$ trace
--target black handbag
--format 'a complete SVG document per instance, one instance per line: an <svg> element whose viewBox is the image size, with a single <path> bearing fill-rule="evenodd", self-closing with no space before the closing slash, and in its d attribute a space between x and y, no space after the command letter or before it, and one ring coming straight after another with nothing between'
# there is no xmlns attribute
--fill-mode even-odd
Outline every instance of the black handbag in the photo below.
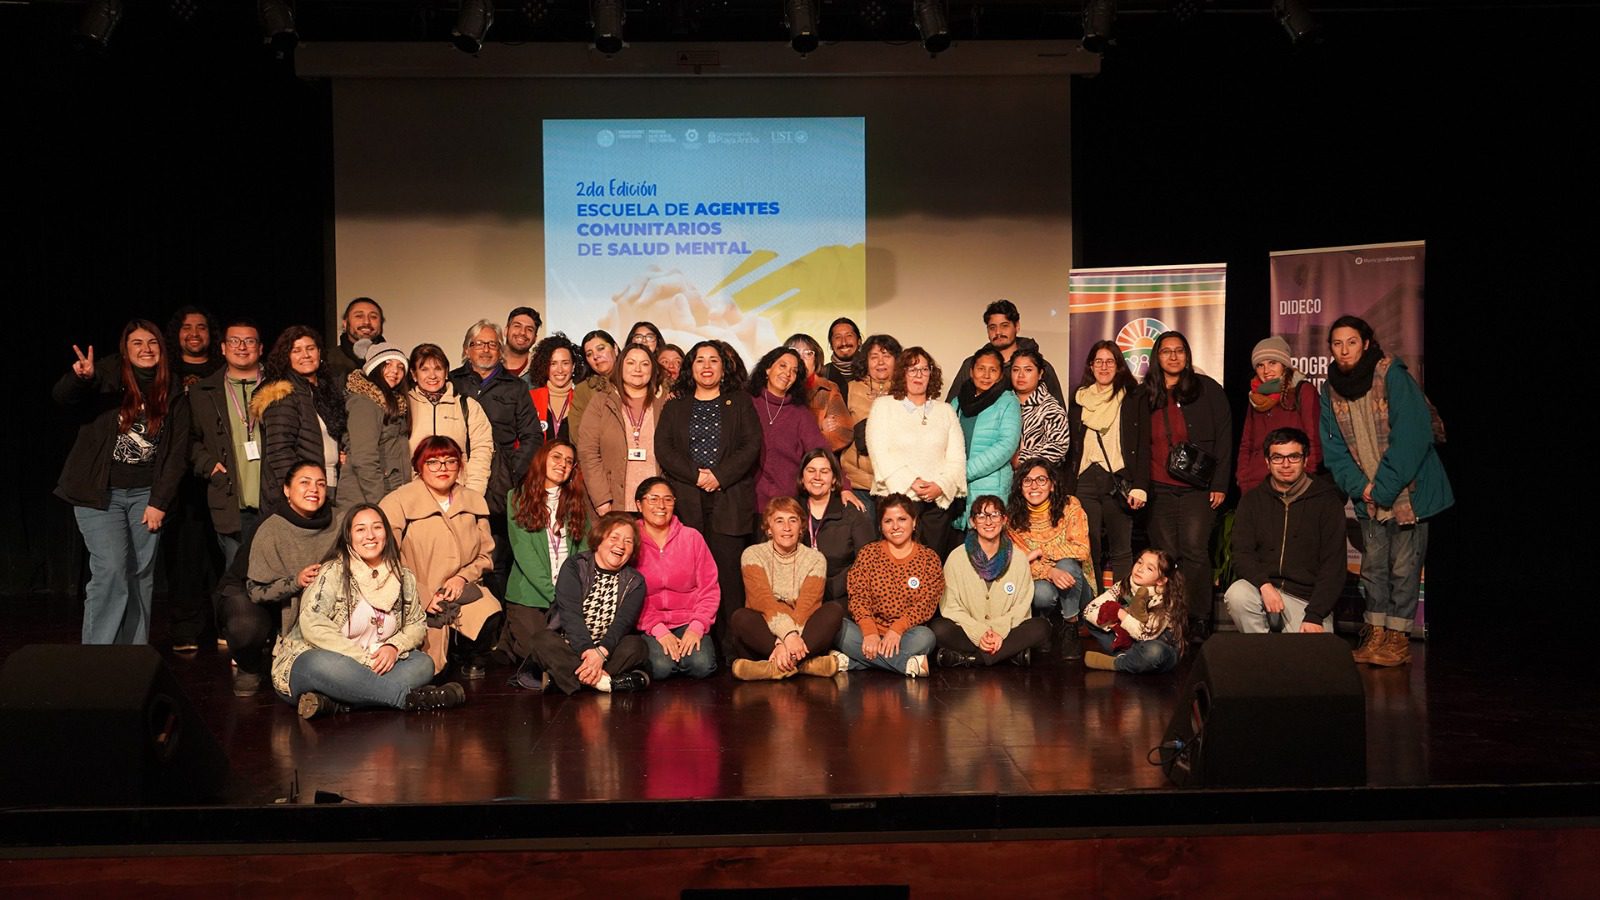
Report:
<svg viewBox="0 0 1600 900"><path fill-rule="evenodd" d="M1131 492L1134 488L1131 480L1121 474L1121 469L1117 472L1110 472L1111 494L1119 498L1124 505L1131 507ZM1108 469L1110 464L1109 455L1105 448L1102 435L1098 430L1090 429L1095 435Z"/></svg>
<svg viewBox="0 0 1600 900"><path fill-rule="evenodd" d="M1173 443L1170 422L1170 400L1168 405L1163 406L1163 419L1165 424L1169 450L1167 462L1167 472L1175 478L1196 488L1209 489L1216 471L1217 458L1192 442Z"/></svg>

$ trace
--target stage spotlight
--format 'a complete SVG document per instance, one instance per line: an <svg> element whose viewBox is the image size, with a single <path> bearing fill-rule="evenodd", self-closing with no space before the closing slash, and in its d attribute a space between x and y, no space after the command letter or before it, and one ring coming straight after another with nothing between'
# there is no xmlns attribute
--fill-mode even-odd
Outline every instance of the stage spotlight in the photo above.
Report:
<svg viewBox="0 0 1600 900"><path fill-rule="evenodd" d="M624 47L623 28L625 20L625 12L622 0L589 0L590 25L593 31L593 42L596 49L608 55L617 54Z"/></svg>
<svg viewBox="0 0 1600 900"><path fill-rule="evenodd" d="M947 50L951 42L948 25L948 20L944 7L943 0L914 0L913 7L914 21L923 46L931 55Z"/></svg>
<svg viewBox="0 0 1600 900"><path fill-rule="evenodd" d="M276 55L282 57L293 51L298 42L293 9L286 0L258 0L258 13L264 42L268 44Z"/></svg>
<svg viewBox="0 0 1600 900"><path fill-rule="evenodd" d="M105 49L123 14L122 0L94 0L87 7L76 29L75 42L84 48Z"/></svg>
<svg viewBox="0 0 1600 900"><path fill-rule="evenodd" d="M792 49L801 54L807 54L816 50L819 43L817 35L818 23L820 16L820 0L785 0L785 25L788 30Z"/></svg>
<svg viewBox="0 0 1600 900"><path fill-rule="evenodd" d="M452 40L457 49L470 54L476 54L481 50L494 19L494 11L493 0L461 0L455 25L452 31Z"/></svg>
<svg viewBox="0 0 1600 900"><path fill-rule="evenodd" d="M1083 31L1082 46L1088 51L1102 55L1114 42L1113 30L1117 12L1116 0L1085 0L1082 12L1082 23Z"/></svg>
<svg viewBox="0 0 1600 900"><path fill-rule="evenodd" d="M1293 44L1297 45L1313 41L1319 36L1319 26L1304 0L1273 0L1273 13L1288 34Z"/></svg>

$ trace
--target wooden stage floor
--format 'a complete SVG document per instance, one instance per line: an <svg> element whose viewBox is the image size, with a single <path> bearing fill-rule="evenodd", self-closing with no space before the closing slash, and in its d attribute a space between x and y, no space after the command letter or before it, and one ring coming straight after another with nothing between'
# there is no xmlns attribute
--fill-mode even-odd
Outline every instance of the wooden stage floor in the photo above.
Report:
<svg viewBox="0 0 1600 900"><path fill-rule="evenodd" d="M196 654L165 654L168 664L232 761L227 805L309 804L318 790L364 804L799 798L917 795L1014 795L1161 790L1167 782L1146 756L1161 740L1183 672L1143 678L1095 671L1053 659L1027 667L939 671L914 681L871 670L828 679L798 677L778 683L738 683L725 669L703 682L674 678L635 695L531 693L507 687L505 669L468 684L468 706L434 714L363 711L308 723L268 691L244 700L231 695L228 659L209 645ZM1369 785L1379 787L1600 781L1600 722L1593 712L1593 681L1530 667L1518 671L1491 648L1416 643L1413 666L1389 670L1362 668L1367 704ZM18 607L19 613L0 638L0 656L28 643L72 641L77 627L73 609L57 602Z"/></svg>

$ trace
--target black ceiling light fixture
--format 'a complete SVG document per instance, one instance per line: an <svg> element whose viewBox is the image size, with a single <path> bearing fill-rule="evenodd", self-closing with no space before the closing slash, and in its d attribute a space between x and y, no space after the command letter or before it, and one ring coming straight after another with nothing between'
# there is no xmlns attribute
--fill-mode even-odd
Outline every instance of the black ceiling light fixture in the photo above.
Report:
<svg viewBox="0 0 1600 900"><path fill-rule="evenodd" d="M492 0L461 0L456 21L451 33L452 41L456 48L465 53L476 54L481 51L494 20L494 8Z"/></svg>
<svg viewBox="0 0 1600 900"><path fill-rule="evenodd" d="M819 44L817 33L820 16L820 0L784 0L784 23L789 32L790 45L794 51L803 55L808 54L816 50Z"/></svg>
<svg viewBox="0 0 1600 900"><path fill-rule="evenodd" d="M589 0L590 23L593 33L593 43L595 48L606 55L614 55L624 48L623 28L625 21L625 11L622 0Z"/></svg>
<svg viewBox="0 0 1600 900"><path fill-rule="evenodd" d="M123 15L123 7L122 0L93 0L86 8L75 31L74 41L80 48L102 50L107 47L115 30Z"/></svg>
<svg viewBox="0 0 1600 900"><path fill-rule="evenodd" d="M286 0L258 0L258 14L264 41L278 57L285 57L294 50L298 43L298 37L293 9Z"/></svg>
<svg viewBox="0 0 1600 900"><path fill-rule="evenodd" d="M913 0L913 19L923 47L931 54L937 54L949 48L951 41L946 13L943 0Z"/></svg>
<svg viewBox="0 0 1600 900"><path fill-rule="evenodd" d="M1272 6L1274 15L1288 34L1292 44L1299 46L1316 42L1320 37L1320 27L1305 0L1273 0Z"/></svg>
<svg viewBox="0 0 1600 900"><path fill-rule="evenodd" d="M1083 30L1082 45L1084 49L1101 55L1114 44L1114 27L1117 14L1116 0L1085 0L1082 12L1082 26Z"/></svg>

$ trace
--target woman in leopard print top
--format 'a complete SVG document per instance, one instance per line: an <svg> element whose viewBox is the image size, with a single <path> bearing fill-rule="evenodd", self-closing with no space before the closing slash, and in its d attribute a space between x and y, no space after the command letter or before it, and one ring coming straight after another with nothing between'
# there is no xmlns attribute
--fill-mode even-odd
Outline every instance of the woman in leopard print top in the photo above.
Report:
<svg viewBox="0 0 1600 900"><path fill-rule="evenodd" d="M915 515L912 501L903 494L891 494L879 502L879 522L883 539L863 547L847 575L849 617L843 622L838 640L841 669L883 668L913 677L928 673L927 655L935 645L934 634L923 624L931 618L944 592L943 566L935 551L914 541Z"/></svg>

